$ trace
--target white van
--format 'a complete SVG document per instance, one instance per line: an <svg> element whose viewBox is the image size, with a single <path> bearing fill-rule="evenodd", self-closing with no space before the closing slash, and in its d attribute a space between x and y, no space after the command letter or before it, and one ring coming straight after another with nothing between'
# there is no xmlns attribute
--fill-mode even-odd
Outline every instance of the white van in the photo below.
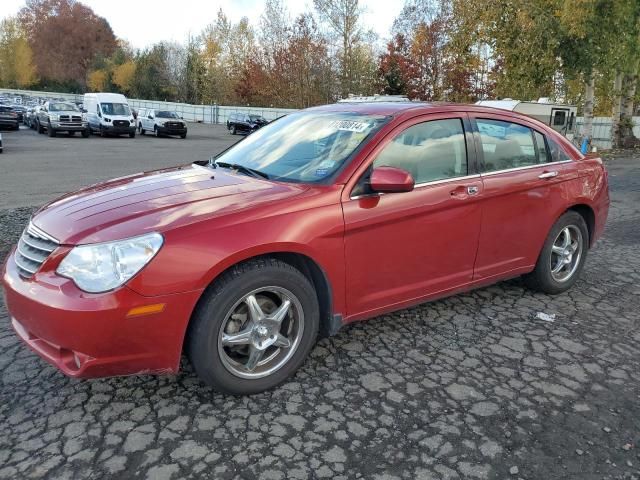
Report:
<svg viewBox="0 0 640 480"><path fill-rule="evenodd" d="M109 93L88 93L84 95L83 106L86 113L90 131L98 133L102 136L128 134L130 138L134 138L136 133L136 126L134 118L125 96L121 94Z"/></svg>

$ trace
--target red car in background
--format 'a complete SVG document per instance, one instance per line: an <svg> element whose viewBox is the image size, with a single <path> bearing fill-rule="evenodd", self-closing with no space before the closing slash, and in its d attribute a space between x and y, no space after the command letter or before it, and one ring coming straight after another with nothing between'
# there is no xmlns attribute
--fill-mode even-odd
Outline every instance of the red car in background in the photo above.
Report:
<svg viewBox="0 0 640 480"><path fill-rule="evenodd" d="M209 162L124 177L64 196L36 212L4 266L3 279L7 307L16 333L38 354L70 376L83 377L177 372L181 354L185 351L201 380L224 392L249 395L284 382L301 365L319 335L334 334L342 325L521 275L532 288L551 294L562 293L576 283L589 249L602 234L609 207L607 175L600 158L583 157L566 139L536 120L514 113L478 106L407 103L342 103L295 112L258 130Z"/></svg>

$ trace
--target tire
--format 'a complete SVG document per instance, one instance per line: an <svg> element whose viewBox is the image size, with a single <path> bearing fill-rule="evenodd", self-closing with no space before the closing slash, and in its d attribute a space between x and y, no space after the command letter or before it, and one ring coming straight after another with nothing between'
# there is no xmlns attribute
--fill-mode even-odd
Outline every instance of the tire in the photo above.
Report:
<svg viewBox="0 0 640 480"><path fill-rule="evenodd" d="M553 295L565 292L576 282L583 268L587 255L590 238L588 229L584 219L580 214L574 211L566 211L556 222L552 227L545 241L534 270L525 276L525 282L529 288L542 292ZM570 245L566 245L567 236L566 232L569 232ZM558 272L553 271L560 267Z"/></svg>
<svg viewBox="0 0 640 480"><path fill-rule="evenodd" d="M265 257L248 261L233 267L225 273L205 291L191 320L186 339L187 355L199 378L205 383L222 392L237 395L249 395L273 388L285 381L301 366L316 341L319 325L319 307L316 293L310 281L300 271L288 264L272 258ZM242 300L253 294L255 302L267 315L283 307L285 298L291 300L282 323L254 324L253 328L246 326L252 323L247 303ZM248 335L245 342L223 346L223 335L228 336ZM265 357L253 368L246 368L251 359L249 351L261 351ZM273 344L281 341L290 343L288 347ZM269 343L265 348L262 342ZM244 310L244 314L236 313Z"/></svg>
<svg viewBox="0 0 640 480"><path fill-rule="evenodd" d="M44 129L41 124L40 121L37 121L36 125L36 129L39 134L43 134L44 133Z"/></svg>
<svg viewBox="0 0 640 480"><path fill-rule="evenodd" d="M187 136L186 132L185 134L182 134L181 133L180 138L185 139Z"/></svg>
<svg viewBox="0 0 640 480"><path fill-rule="evenodd" d="M88 128L82 131L82 137L84 138L88 138L90 135L90 129Z"/></svg>
<svg viewBox="0 0 640 480"><path fill-rule="evenodd" d="M56 136L56 132L55 129L52 128L50 123L49 122L47 129L47 133L49 137L54 137Z"/></svg>
<svg viewBox="0 0 640 480"><path fill-rule="evenodd" d="M136 133L134 130L133 132L129 132L129 137L131 138L135 138L136 134Z"/></svg>
<svg viewBox="0 0 640 480"><path fill-rule="evenodd" d="M237 133L236 126L234 125L231 130L231 134L233 135L237 135L235 134Z"/></svg>
<svg viewBox="0 0 640 480"><path fill-rule="evenodd" d="M141 135L145 135L145 131L143 127L142 128L142 123L139 123L139 134Z"/></svg>

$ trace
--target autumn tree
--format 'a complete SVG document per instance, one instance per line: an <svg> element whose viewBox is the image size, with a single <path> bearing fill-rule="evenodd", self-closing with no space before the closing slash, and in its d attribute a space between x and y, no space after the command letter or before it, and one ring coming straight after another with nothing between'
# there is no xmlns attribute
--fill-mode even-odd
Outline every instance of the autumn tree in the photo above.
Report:
<svg viewBox="0 0 640 480"><path fill-rule="evenodd" d="M25 30L34 54L34 59L38 73L43 79L59 85L63 84L84 86L89 69L96 55L110 56L116 48L116 39L111 28L105 19L96 15L90 8L74 0L27 0L26 4L19 13L19 18Z"/></svg>
<svg viewBox="0 0 640 480"><path fill-rule="evenodd" d="M384 93L390 95L408 95L411 83L416 74L414 64L411 59L409 51L409 45L403 33L396 33L393 39L387 43L386 52L380 55L379 64L379 72L382 82L382 88Z"/></svg>
<svg viewBox="0 0 640 480"><path fill-rule="evenodd" d="M36 74L35 67L33 63L33 54L25 36L16 18L9 17L4 19L0 23L0 85L11 88L27 88L36 82Z"/></svg>
<svg viewBox="0 0 640 480"><path fill-rule="evenodd" d="M363 35L363 30L360 21L362 10L359 0L314 0L314 6L323 21L325 21L336 36L341 47L338 54L339 62L340 92L343 98L350 93L364 93L362 92L354 92L354 78L357 74L356 69L356 54Z"/></svg>

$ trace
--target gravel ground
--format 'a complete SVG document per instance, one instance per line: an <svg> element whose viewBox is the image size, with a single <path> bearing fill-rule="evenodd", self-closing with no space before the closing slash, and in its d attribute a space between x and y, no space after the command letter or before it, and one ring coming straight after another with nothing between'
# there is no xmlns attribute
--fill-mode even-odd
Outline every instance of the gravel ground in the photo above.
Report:
<svg viewBox="0 0 640 480"><path fill-rule="evenodd" d="M0 478L129 478L302 479L310 478L377 479L640 479L640 238L640 157L620 155L608 160L613 204L605 238L591 251L581 280L569 293L553 297L527 291L518 279L343 328L337 336L321 340L297 376L280 388L248 398L226 397L201 386L186 362L182 373L174 377L137 377L84 381L68 379L21 345L10 328L3 303L0 307ZM32 208L0 209L0 260L18 236ZM557 315L553 323L536 318L537 312Z"/></svg>

